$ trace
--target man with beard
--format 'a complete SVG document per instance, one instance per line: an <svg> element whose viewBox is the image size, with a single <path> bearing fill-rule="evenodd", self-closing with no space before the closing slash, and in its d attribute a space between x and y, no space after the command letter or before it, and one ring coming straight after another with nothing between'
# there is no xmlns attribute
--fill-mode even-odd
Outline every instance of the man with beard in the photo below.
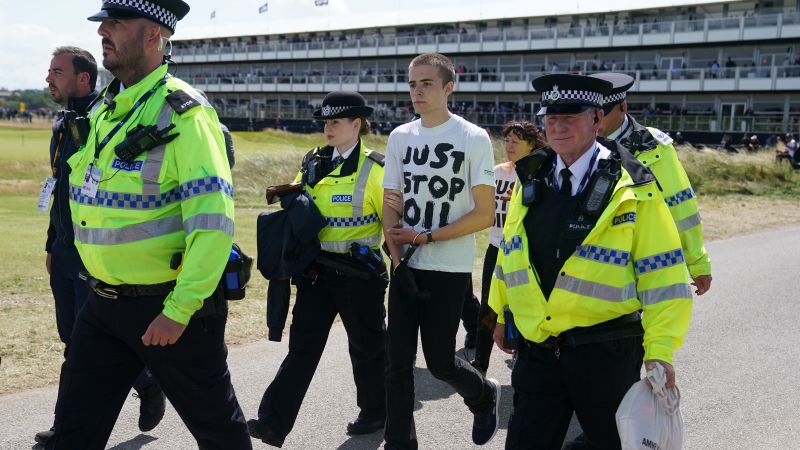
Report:
<svg viewBox="0 0 800 450"><path fill-rule="evenodd" d="M46 80L53 100L63 107L54 125L50 148L50 156L52 176L46 180L41 201L41 209L45 208L51 192L53 197L46 246L46 266L55 303L57 329L61 340L65 345L65 357L69 349L70 337L77 315L88 296L88 288L85 281L79 279L79 272L86 270L73 243L74 235L70 216L67 160L76 152L85 139L87 128L81 125L86 123L90 105L94 102L98 95L95 89L97 78L97 67L94 57L86 50L75 47L59 47L54 52ZM146 370L142 370L134 385L141 402L140 407L139 427L143 432L153 429L163 417L165 406L164 394ZM35 441L43 445L53 434L53 428L36 434Z"/></svg>
<svg viewBox="0 0 800 450"><path fill-rule="evenodd" d="M190 85L168 74L164 50L177 22L189 12L189 6L181 0L104 0L101 11L88 19L101 22L98 31L103 43L103 65L116 77L102 93L103 102L92 115L86 144L70 160L70 205L76 246L88 272L83 274L91 291L88 299L77 318L62 377L53 438L46 444L48 449L104 449L130 385L145 366L150 370L202 449L251 449L251 444L244 418L231 384L224 336L228 305L217 287L231 251L234 213L231 177L216 111Z"/></svg>

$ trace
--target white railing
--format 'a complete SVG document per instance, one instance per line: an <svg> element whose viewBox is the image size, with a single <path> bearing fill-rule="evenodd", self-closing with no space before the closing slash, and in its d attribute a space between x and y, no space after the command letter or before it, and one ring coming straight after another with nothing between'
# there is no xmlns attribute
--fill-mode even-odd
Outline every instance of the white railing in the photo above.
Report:
<svg viewBox="0 0 800 450"><path fill-rule="evenodd" d="M434 46L436 51L451 53L462 51L501 51L511 47L515 50L558 48L600 48L617 45L662 45L669 44L736 41L747 37L752 30L762 30L761 34L753 34L752 39L783 39L800 37L800 13L790 14L780 13L745 17L717 18L707 18L695 20L675 20L634 24L567 26L563 24L551 27L513 27L475 32L455 32L448 34L437 34L350 37L338 40L299 42L229 43L216 45L188 46L176 40L174 55L177 62L225 61L276 58L280 53L292 58L306 58L317 52L323 54L317 56L341 56L344 51L354 51L358 57L360 53L381 54L416 54L420 46L427 47Z"/></svg>

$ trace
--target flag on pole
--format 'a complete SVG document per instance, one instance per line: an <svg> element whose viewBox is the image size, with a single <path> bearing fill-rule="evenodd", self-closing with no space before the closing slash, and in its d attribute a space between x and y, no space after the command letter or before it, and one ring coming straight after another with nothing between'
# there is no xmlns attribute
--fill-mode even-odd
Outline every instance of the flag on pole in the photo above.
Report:
<svg viewBox="0 0 800 450"><path fill-rule="evenodd" d="M258 10L259 14L266 12L267 12L268 8L268 3L267 1L264 5L260 6Z"/></svg>
<svg viewBox="0 0 800 450"><path fill-rule="evenodd" d="M210 13L210 19L214 19L216 16L216 12L215 10Z"/></svg>

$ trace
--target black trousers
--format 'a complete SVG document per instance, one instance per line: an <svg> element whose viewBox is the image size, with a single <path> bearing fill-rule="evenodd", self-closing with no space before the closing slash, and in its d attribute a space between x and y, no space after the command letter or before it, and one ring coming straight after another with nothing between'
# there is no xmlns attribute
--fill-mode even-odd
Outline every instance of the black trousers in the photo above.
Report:
<svg viewBox="0 0 800 450"><path fill-rule="evenodd" d="M154 318L162 311L164 296L131 298L122 296L117 300L102 299L92 293L79 315L71 337L70 349L62 373L59 399L56 406L55 436L47 444L47 449L104 449L131 385L146 365L158 381L167 397L197 441L200 449L251 449L251 442L244 417L233 390L226 361L227 353L224 338L227 311L223 310L211 316L191 319L177 343L166 346L144 346L141 337Z"/></svg>
<svg viewBox="0 0 800 450"><path fill-rule="evenodd" d="M368 419L385 417L384 378L385 315L384 298L387 282L378 278L367 280L337 274L329 269L321 268L321 272L315 282L305 277L297 277L297 294L292 313L289 341L289 351L274 379L263 395L258 412L259 421L277 434L284 437L292 430L304 398L324 350L331 327L337 314L339 314L348 336L349 351L357 393L356 401L361 411L360 416Z"/></svg>
<svg viewBox="0 0 800 450"><path fill-rule="evenodd" d="M497 319L497 314L488 306L490 287L497 259L498 248L490 244L487 248L484 259L482 271L481 299L477 323L475 361L478 367L480 367L484 372L488 371L491 353L493 348L493 334Z"/></svg>
<svg viewBox="0 0 800 450"><path fill-rule="evenodd" d="M88 298L89 292L87 284L78 277L79 272L85 270L84 266L77 251L74 247L69 247L57 240L51 250L52 260L50 278L50 284L55 303L56 323L60 339L65 345L65 357L69 346L70 338L78 313Z"/></svg>
<svg viewBox="0 0 800 450"><path fill-rule="evenodd" d="M561 348L559 357L553 350L522 344L512 374L512 386L514 390L513 410L508 429L506 449L561 450L573 412L578 418L590 448L594 450L612 450L621 448L615 420L615 412L628 389L639 380L643 357L642 337L631 337L606 342L583 345L572 348Z"/></svg>
<svg viewBox="0 0 800 450"><path fill-rule="evenodd" d="M67 246L57 239L51 250L52 257L50 279L50 284L55 303L56 323L60 339L65 345L64 354L66 359L70 346L70 339L78 314L88 299L90 293L87 283L79 278L79 273L85 269L76 248ZM133 387L138 393L156 384L150 372L145 367L133 382ZM64 368L62 363L62 375Z"/></svg>
<svg viewBox="0 0 800 450"><path fill-rule="evenodd" d="M390 284L387 341L386 397L387 415L385 437L387 449L416 449L418 446L414 429L413 411L415 398L413 372L419 333L426 362L432 375L453 387L473 413L482 412L491 407L493 388L474 367L467 362L455 356L455 340L466 291L470 285L471 273L452 273L411 269L421 290L430 292L431 297L425 301L404 295L395 283Z"/></svg>

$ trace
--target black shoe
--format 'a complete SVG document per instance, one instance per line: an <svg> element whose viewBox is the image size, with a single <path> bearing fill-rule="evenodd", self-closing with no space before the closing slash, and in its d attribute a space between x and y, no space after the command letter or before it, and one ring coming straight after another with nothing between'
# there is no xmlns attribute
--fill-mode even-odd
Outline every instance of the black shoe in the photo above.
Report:
<svg viewBox="0 0 800 450"><path fill-rule="evenodd" d="M257 419L251 419L247 421L248 430L251 437L258 439L267 444L278 448L282 447L285 437L277 434Z"/></svg>
<svg viewBox="0 0 800 450"><path fill-rule="evenodd" d="M575 439L567 443L563 448L563 450L588 450L589 448L585 435L582 431Z"/></svg>
<svg viewBox="0 0 800 450"><path fill-rule="evenodd" d="M383 418L370 419L359 416L354 421L347 423L347 433L353 435L360 435L373 433L384 428L385 423L385 419Z"/></svg>
<svg viewBox="0 0 800 450"><path fill-rule="evenodd" d="M491 407L484 413L474 415L472 435L473 442L477 445L483 445L487 443L493 438L497 431L499 423L499 411L501 388L498 381L492 378L486 379L492 386L494 392Z"/></svg>
<svg viewBox="0 0 800 450"><path fill-rule="evenodd" d="M140 403L138 424L140 431L147 432L155 428L163 418L165 411L165 407L166 399L164 394L160 387L155 383L139 392L134 393L133 396L140 399Z"/></svg>
<svg viewBox="0 0 800 450"><path fill-rule="evenodd" d="M55 433L54 431L54 427L52 427L48 430L39 432L35 434L35 439L36 443L43 445L42 446L46 445L49 440L53 437Z"/></svg>

